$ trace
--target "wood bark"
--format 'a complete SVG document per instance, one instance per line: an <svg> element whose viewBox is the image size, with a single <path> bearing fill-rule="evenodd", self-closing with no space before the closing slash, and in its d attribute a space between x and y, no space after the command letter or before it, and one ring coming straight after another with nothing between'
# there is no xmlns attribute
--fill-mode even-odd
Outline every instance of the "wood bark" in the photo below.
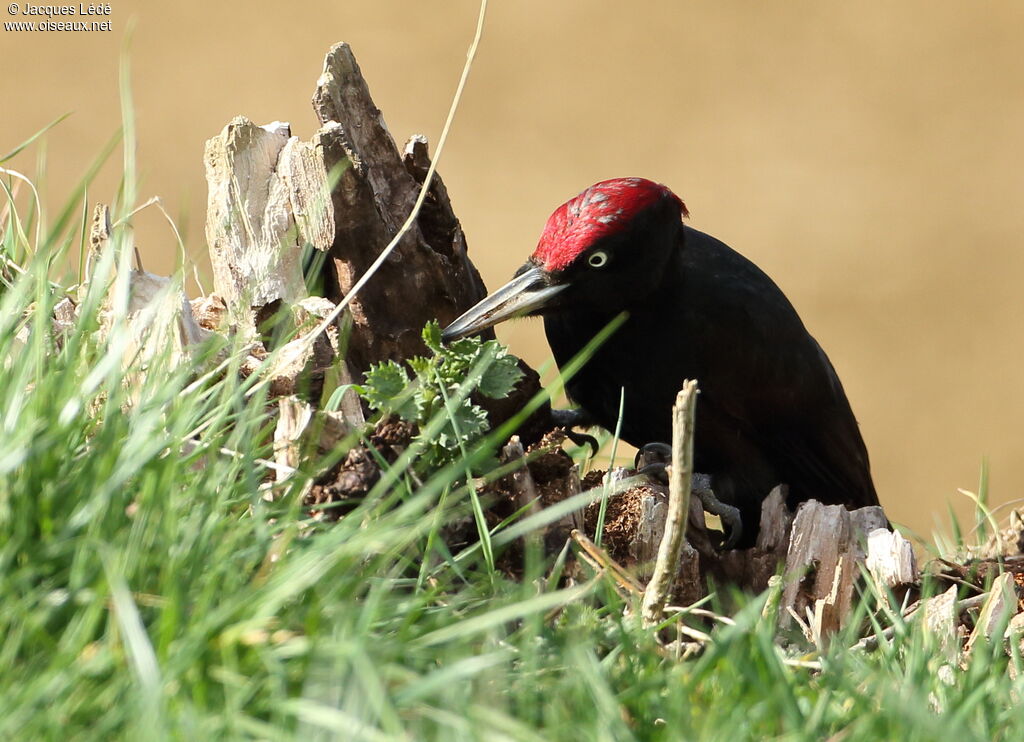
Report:
<svg viewBox="0 0 1024 742"><path fill-rule="evenodd" d="M327 172L338 181L332 192L336 229L330 249L336 280L334 300L344 297L394 236L410 214L429 163L425 138L413 137L403 156L388 130L348 45L341 43L329 50L313 99L313 107L323 127L313 142L322 151ZM351 305L352 326L346 356L353 371L361 371L381 359L399 360L424 351L420 335L423 325L434 318L445 325L486 295L482 280L468 257L465 238L441 178L435 175L425 205L413 227Z"/></svg>

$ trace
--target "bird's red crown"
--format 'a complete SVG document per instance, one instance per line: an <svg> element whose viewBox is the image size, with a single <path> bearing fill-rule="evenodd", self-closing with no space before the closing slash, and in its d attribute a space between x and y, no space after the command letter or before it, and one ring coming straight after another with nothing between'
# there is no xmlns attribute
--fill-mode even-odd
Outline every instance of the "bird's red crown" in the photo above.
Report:
<svg viewBox="0 0 1024 742"><path fill-rule="evenodd" d="M555 210L547 222L532 259L548 271L564 270L598 239L611 235L624 229L636 215L664 198L669 198L677 204L682 216L688 216L687 209L681 200L665 186L643 178L632 177L607 180L594 184Z"/></svg>

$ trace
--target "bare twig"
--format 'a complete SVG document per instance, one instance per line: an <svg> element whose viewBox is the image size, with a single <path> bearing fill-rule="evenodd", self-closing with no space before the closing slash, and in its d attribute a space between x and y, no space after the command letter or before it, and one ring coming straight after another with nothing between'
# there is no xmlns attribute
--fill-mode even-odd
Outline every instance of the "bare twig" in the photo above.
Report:
<svg viewBox="0 0 1024 742"><path fill-rule="evenodd" d="M580 546L587 558L607 572L615 579L616 583L628 593L635 595L641 595L643 590L640 584L620 565L592 541L581 531L576 529L571 532L572 539Z"/></svg>
<svg viewBox="0 0 1024 742"><path fill-rule="evenodd" d="M538 493L530 471L527 465L525 452L521 441L518 435L513 435L509 441L502 449L502 456L505 461L511 463L515 462L521 464L509 474L515 498L515 507L527 514L535 514L541 510Z"/></svg>
<svg viewBox="0 0 1024 742"><path fill-rule="evenodd" d="M680 554L685 534L689 505L693 464L693 440L697 387L696 380L687 380L678 394L673 409L672 463L669 482L669 499L666 523L653 573L644 593L641 612L645 625L651 626L661 622L670 593L679 571Z"/></svg>

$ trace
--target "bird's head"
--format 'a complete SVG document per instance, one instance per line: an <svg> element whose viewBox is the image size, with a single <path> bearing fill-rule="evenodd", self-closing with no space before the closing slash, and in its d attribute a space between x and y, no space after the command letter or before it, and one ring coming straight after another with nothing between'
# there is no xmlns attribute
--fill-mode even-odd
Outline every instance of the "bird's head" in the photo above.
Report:
<svg viewBox="0 0 1024 742"><path fill-rule="evenodd" d="M597 183L562 205L549 217L535 251L510 281L463 314L444 330L443 337L448 341L473 334L512 317L550 314L570 308L617 312L645 295L659 283L667 261L682 229L681 217L689 215L683 202L665 186L642 178L618 178Z"/></svg>

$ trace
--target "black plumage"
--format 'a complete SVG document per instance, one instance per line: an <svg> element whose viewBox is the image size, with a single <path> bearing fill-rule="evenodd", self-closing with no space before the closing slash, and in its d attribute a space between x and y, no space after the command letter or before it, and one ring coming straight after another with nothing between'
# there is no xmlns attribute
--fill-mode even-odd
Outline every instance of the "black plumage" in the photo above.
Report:
<svg viewBox="0 0 1024 742"><path fill-rule="evenodd" d="M648 181L633 179L599 183L554 213L536 252L507 287L487 299L445 331L451 338L519 313L542 314L549 344L561 368L622 311L629 317L567 384L568 395L600 426L614 430L619 414L620 390L625 390L621 437L632 445L671 441L671 406L685 378L697 379L700 387L695 438L695 470L710 476L715 496L739 509L744 524L741 545L750 545L756 536L761 502L776 484L788 484L790 506L811 498L852 508L878 504L866 448L839 378L829 360L778 286L756 265L720 241L681 223L686 208L668 189ZM519 299L503 314L510 297L502 292L515 294Z"/></svg>

